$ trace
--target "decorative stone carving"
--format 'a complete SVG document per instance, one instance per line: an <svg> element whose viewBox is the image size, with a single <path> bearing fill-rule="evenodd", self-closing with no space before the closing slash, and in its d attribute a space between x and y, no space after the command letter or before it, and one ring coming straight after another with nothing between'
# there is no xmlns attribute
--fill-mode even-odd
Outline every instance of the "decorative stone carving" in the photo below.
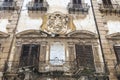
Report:
<svg viewBox="0 0 120 80"><path fill-rule="evenodd" d="M71 19L69 18L71 17L65 14L63 14L59 12L54 12L56 13L49 14L46 18L46 23L43 24L44 25L45 24L44 28L44 30L42 25L42 28L43 30L48 33L51 34L51 33L60 34L64 34L72 30L72 27L69 26L69 23Z"/></svg>

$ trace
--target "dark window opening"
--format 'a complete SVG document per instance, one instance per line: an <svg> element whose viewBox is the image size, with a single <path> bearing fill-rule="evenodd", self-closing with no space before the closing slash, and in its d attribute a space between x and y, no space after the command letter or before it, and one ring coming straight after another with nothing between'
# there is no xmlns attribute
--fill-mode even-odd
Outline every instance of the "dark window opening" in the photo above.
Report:
<svg viewBox="0 0 120 80"><path fill-rule="evenodd" d="M73 4L81 4L81 0L73 0Z"/></svg>
<svg viewBox="0 0 120 80"><path fill-rule="evenodd" d="M117 58L118 63L120 63L120 46L114 46L114 50Z"/></svg>
<svg viewBox="0 0 120 80"><path fill-rule="evenodd" d="M103 6L106 8L113 8L111 0L102 0L103 2Z"/></svg>
<svg viewBox="0 0 120 80"><path fill-rule="evenodd" d="M81 66L85 67L94 68L94 59L93 55L92 46L90 45L80 45L76 44L75 47L76 51L76 55L77 65L78 67Z"/></svg>
<svg viewBox="0 0 120 80"><path fill-rule="evenodd" d="M22 47L22 49L20 59L20 65L19 63L20 67L29 66L38 66L39 62L39 57L40 49L40 45L34 44L24 44Z"/></svg>
<svg viewBox="0 0 120 80"><path fill-rule="evenodd" d="M35 3L43 3L43 0L35 0Z"/></svg>
<svg viewBox="0 0 120 80"><path fill-rule="evenodd" d="M3 0L6 2L13 2L13 0Z"/></svg>

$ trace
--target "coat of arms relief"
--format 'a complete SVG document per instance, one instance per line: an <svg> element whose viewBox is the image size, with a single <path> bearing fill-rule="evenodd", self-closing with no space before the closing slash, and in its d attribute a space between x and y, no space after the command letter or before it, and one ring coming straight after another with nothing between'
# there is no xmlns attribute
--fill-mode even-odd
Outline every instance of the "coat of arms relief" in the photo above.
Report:
<svg viewBox="0 0 120 80"><path fill-rule="evenodd" d="M73 25L71 25L71 19L69 15L60 13L61 12L56 12L54 13L49 14L46 16L46 20L45 18L44 21L46 23L43 23L42 30L48 33L62 34L65 34L71 31L75 30L75 26Z"/></svg>

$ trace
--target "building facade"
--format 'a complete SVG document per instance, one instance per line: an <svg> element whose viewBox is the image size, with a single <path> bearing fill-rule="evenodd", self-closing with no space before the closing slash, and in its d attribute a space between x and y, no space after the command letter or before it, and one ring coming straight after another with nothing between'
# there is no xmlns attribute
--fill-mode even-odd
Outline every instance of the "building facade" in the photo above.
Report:
<svg viewBox="0 0 120 80"><path fill-rule="evenodd" d="M120 0L1 0L0 3L0 80L120 80L120 22Z"/></svg>

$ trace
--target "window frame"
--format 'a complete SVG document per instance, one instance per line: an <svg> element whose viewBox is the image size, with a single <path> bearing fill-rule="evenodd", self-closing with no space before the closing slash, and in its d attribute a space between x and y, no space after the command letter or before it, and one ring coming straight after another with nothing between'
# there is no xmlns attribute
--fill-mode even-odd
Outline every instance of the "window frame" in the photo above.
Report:
<svg viewBox="0 0 120 80"><path fill-rule="evenodd" d="M115 54L117 61L117 63L120 63L120 54L118 53L117 52L115 48L118 47L120 48L120 45L114 45L113 47Z"/></svg>
<svg viewBox="0 0 120 80"><path fill-rule="evenodd" d="M32 66L35 65L36 66L37 65L37 68L39 66L39 59L40 57L39 56L40 56L40 47L42 46L40 44L22 44L22 47L21 47L20 58L19 58L19 67L24 67L24 66ZM25 50L29 52L26 52L28 54L25 56L25 52L23 52L24 48L23 47L28 46L29 47L28 50ZM33 51L34 47L32 47L34 45L34 46L37 46L37 50L36 51L37 53L36 54L33 54L32 50ZM27 62L23 63L23 60L25 58L27 59L27 61L25 60ZM36 62L33 61L37 61L38 64L35 64ZM32 58L32 60L29 59ZM35 56L35 58L33 58ZM25 63L27 63L26 65ZM38 58L36 59L36 58ZM33 54L33 55L32 54ZM31 61L32 61L32 62ZM22 63L23 63L23 64Z"/></svg>
<svg viewBox="0 0 120 80"><path fill-rule="evenodd" d="M89 55L92 55L90 56L90 64L92 62L92 65L90 66L89 65L87 67L90 67L91 68L91 66L94 66L94 69L95 69L95 63L94 63L94 51L93 51L94 49L93 49L93 45L90 44L86 44L84 45L84 44L75 44L75 51L76 51L76 61L78 65L77 65L78 67L82 65L83 67L86 66L89 62L86 60L88 57L85 56L88 54L88 52L87 53L85 48L86 46L91 46L91 51L90 51L91 53ZM78 45L83 47L83 50L82 50L84 53L81 53L79 54L79 51L77 56L77 50L76 50L76 45ZM78 55L84 54L82 55L84 57L84 63L82 64L80 63L80 57L78 57ZM77 61L77 58L79 61ZM83 62L83 60L82 61ZM78 58L77 57L78 57ZM82 58L83 59L83 58ZM85 58L86 58L86 59ZM92 58L92 59L91 59ZM83 64L84 64L84 65Z"/></svg>

